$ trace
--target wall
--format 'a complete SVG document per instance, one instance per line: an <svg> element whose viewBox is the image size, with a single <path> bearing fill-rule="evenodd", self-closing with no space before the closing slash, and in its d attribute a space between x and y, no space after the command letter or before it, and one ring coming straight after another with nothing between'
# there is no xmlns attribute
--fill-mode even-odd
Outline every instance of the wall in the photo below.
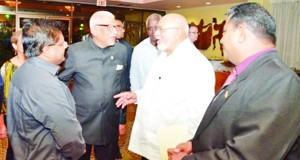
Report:
<svg viewBox="0 0 300 160"><path fill-rule="evenodd" d="M228 9L237 4L227 4L229 5L225 5L206 7L202 7L185 9L171 10L167 11L167 15L169 13L177 13L182 15L187 19L188 23L192 23L192 22L197 25L199 25L201 18L204 22L204 26L210 23L212 24L212 35L210 41L211 41L211 45L206 50L200 49L200 50L208 59L215 60L223 60L222 54L219 42L219 39L214 39L216 40L215 44L215 48L214 50L213 40L213 36L217 35L219 32L219 30L215 30L214 27L215 24L220 24L226 19L225 14L226 13ZM266 7L269 11L270 8L270 4L269 0L248 0L248 2L254 2L259 3ZM213 23L212 21L213 17L217 19L217 23ZM205 28L201 31L203 32L207 31L207 28Z"/></svg>
<svg viewBox="0 0 300 160"><path fill-rule="evenodd" d="M192 22L197 25L199 24L201 19L203 19L204 23L204 25L206 25L210 23L213 25L212 19L215 18L217 19L217 24L219 24L226 19L225 14L228 9L237 4L228 4L230 5L225 5L210 7L201 7L195 8L183 9L173 10L167 11L167 15L169 13L177 13L182 15L187 19L188 23L192 23ZM217 38L215 44L215 49L213 49L213 40L211 37L211 44L208 49L204 50L199 49L201 50L201 51L207 58L217 60L223 59L222 54L220 48L219 40ZM212 30L212 37L220 32L213 29ZM208 30L208 28L204 28L202 31L204 32Z"/></svg>

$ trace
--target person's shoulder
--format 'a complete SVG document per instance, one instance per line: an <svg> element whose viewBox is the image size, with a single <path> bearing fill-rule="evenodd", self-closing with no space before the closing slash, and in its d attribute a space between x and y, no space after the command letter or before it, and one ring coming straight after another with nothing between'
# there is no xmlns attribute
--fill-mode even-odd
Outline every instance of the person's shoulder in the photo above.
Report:
<svg viewBox="0 0 300 160"><path fill-rule="evenodd" d="M67 50L67 52L68 56L77 57L77 56L82 57L80 56L87 53L91 50L91 46L86 42L88 41L80 41L82 42L77 42L73 44L71 44Z"/></svg>
<svg viewBox="0 0 300 160"><path fill-rule="evenodd" d="M127 50L126 46L124 44L120 43L115 43L115 45L111 47L118 50L122 49L123 50Z"/></svg>
<svg viewBox="0 0 300 160"><path fill-rule="evenodd" d="M87 42L85 41L82 41L74 43L69 46L69 49L79 49L85 47L83 46L87 46Z"/></svg>
<svg viewBox="0 0 300 160"><path fill-rule="evenodd" d="M142 48L146 46L151 45L149 36L148 38L147 38L143 40L138 44L133 48Z"/></svg>
<svg viewBox="0 0 300 160"><path fill-rule="evenodd" d="M125 40L124 39L120 39L122 40L119 40L121 44L128 45L126 46L131 46L131 44Z"/></svg>

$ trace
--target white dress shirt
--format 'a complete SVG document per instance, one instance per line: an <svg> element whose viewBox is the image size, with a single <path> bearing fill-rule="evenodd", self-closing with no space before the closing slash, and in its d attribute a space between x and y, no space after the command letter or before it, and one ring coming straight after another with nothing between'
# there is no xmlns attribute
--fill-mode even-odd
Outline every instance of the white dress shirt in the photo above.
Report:
<svg viewBox="0 0 300 160"><path fill-rule="evenodd" d="M150 43L150 38L148 37L137 45L134 48L131 61L130 76L131 90L133 91L138 90L142 88L147 77L149 73L151 67L155 59L158 57L159 53L158 49Z"/></svg>
<svg viewBox="0 0 300 160"><path fill-rule="evenodd" d="M129 150L130 150L152 160L160 160L159 145L157 130L160 127L164 127L177 124L186 124L188 127L188 140L193 137L202 118L214 94L215 77L213 68L210 63L190 41L189 39L185 39L168 57L163 51L154 63L148 76L143 89L136 91L138 99L138 106L129 146Z"/></svg>

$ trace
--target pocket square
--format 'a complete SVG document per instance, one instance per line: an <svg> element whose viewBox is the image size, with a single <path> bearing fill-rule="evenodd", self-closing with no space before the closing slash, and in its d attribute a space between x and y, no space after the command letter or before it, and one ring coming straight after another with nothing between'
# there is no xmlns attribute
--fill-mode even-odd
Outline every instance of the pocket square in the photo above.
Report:
<svg viewBox="0 0 300 160"><path fill-rule="evenodd" d="M116 70L122 70L123 69L123 65L117 65L116 68Z"/></svg>

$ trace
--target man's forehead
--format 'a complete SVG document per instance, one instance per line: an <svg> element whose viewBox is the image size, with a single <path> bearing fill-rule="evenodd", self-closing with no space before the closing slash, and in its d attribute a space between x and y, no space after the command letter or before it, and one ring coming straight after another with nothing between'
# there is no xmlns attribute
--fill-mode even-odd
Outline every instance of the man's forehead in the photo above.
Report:
<svg viewBox="0 0 300 160"><path fill-rule="evenodd" d="M178 27L177 24L172 21L161 19L163 20L159 21L158 26L164 28L174 28Z"/></svg>
<svg viewBox="0 0 300 160"><path fill-rule="evenodd" d="M115 23L115 19L112 17L105 17L101 16L103 17L99 18L96 19L97 23L104 24L111 24Z"/></svg>

